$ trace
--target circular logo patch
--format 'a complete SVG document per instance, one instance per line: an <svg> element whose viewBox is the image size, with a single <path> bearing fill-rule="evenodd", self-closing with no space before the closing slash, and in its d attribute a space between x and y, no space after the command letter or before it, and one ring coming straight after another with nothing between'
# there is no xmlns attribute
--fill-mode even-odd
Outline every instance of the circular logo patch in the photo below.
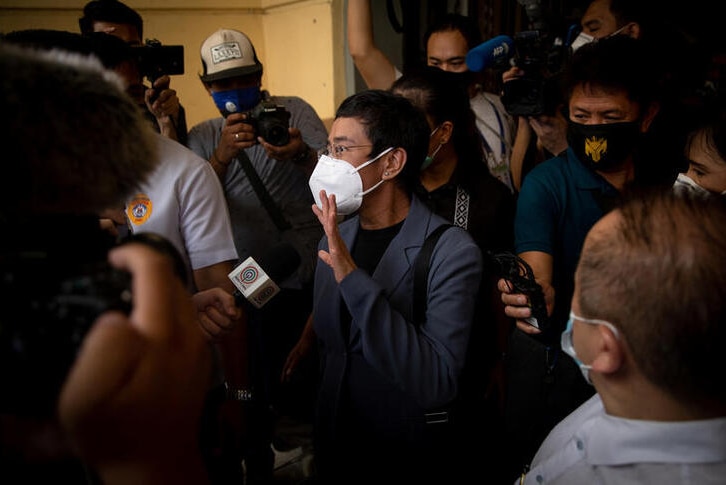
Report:
<svg viewBox="0 0 726 485"><path fill-rule="evenodd" d="M257 268L253 266L247 266L239 273L238 277L240 281L244 284L248 285L254 282L259 276Z"/></svg>
<svg viewBox="0 0 726 485"><path fill-rule="evenodd" d="M127 215L129 220L135 225L143 225L148 219L152 212L152 201L144 194L137 194L127 205Z"/></svg>

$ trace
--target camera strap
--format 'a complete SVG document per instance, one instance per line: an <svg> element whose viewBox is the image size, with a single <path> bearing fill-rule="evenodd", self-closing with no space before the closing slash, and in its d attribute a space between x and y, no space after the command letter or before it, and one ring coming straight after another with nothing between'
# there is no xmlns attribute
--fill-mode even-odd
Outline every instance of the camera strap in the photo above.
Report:
<svg viewBox="0 0 726 485"><path fill-rule="evenodd" d="M280 232L290 229L292 227L286 219L266 188L244 150L241 149L237 157L254 190L273 221Z"/></svg>

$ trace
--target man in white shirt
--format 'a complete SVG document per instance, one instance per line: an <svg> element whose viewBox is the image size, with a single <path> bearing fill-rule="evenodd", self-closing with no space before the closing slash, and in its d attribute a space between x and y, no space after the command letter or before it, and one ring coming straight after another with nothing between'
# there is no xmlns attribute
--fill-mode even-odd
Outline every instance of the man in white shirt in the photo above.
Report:
<svg viewBox="0 0 726 485"><path fill-rule="evenodd" d="M558 424L549 434L534 457L529 472L516 483L548 484L621 483L722 484L726 475L726 389L723 385L722 343L726 334L726 291L722 272L726 259L726 205L721 197L680 196L666 192L631 200L602 218L588 233L576 274L571 316L561 341L562 349L576 360L585 378L593 384L598 393Z"/></svg>

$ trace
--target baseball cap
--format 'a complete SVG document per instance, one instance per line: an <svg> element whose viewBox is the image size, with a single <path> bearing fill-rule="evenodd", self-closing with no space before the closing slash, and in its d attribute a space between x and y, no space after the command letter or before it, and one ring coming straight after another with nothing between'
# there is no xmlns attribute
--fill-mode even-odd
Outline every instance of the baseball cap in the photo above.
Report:
<svg viewBox="0 0 726 485"><path fill-rule="evenodd" d="M248 75L262 72L262 66L257 57L254 47L248 37L241 32L230 29L220 29L207 38L201 46L201 55L204 72L200 77L203 82L210 82L228 78Z"/></svg>

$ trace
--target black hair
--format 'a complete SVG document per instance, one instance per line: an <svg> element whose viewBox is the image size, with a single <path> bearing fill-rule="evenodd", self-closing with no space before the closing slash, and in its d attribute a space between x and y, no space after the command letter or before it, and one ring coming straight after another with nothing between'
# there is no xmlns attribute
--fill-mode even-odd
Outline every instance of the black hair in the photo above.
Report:
<svg viewBox="0 0 726 485"><path fill-rule="evenodd" d="M391 91L404 96L427 115L436 126L448 120L454 125L451 141L458 156L460 166L464 175L463 180L469 182L482 175L480 169L486 167L482 162L484 155L479 132L476 125L475 115L471 108L467 88L467 77L460 73L445 71L436 67L428 66L406 73L392 84Z"/></svg>
<svg viewBox="0 0 726 485"><path fill-rule="evenodd" d="M407 161L399 177L406 189L410 191L419 180L420 168L427 154L430 130L428 124L422 111L414 106L408 99L385 90L366 90L350 96L343 101L337 110L335 118L354 118L361 122L368 137L372 143L371 155L375 156L390 147L405 149L407 156Z"/></svg>
<svg viewBox="0 0 726 485"><path fill-rule="evenodd" d="M641 116L647 108L662 98L662 78L659 74L659 68L652 63L653 58L646 43L623 35L617 35L584 45L574 53L564 74L564 84L566 99L569 100L575 87L580 86L596 87L608 90L624 90L631 101L639 104Z"/></svg>
<svg viewBox="0 0 726 485"><path fill-rule="evenodd" d="M426 46L431 35L435 33L449 31L459 31L466 41L469 49L478 46L482 41L482 37L478 26L474 18L455 13L448 13L429 26L424 36L424 46Z"/></svg>
<svg viewBox="0 0 726 485"><path fill-rule="evenodd" d="M79 26L82 34L87 34L93 31L93 22L100 21L131 25L137 30L140 38L143 38L143 20L139 13L125 4L117 0L92 0L86 4L83 10L84 16L79 19Z"/></svg>

